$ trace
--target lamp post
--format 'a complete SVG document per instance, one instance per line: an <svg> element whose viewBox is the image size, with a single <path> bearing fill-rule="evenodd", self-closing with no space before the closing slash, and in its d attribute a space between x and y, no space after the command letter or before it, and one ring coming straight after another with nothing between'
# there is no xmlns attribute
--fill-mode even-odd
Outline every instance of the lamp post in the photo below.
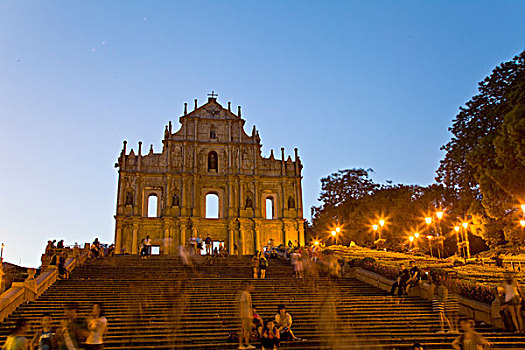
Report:
<svg viewBox="0 0 525 350"><path fill-rule="evenodd" d="M444 241L442 235L443 237L441 230L441 219L443 218L444 212L440 210L441 211L437 211L436 214L437 219L435 222L436 229L438 237L439 235L440 237L441 246L441 250L440 252L439 245L439 241L438 244L438 255L441 260L442 255L443 257L444 255Z"/></svg>
<svg viewBox="0 0 525 350"><path fill-rule="evenodd" d="M376 232L378 231L379 225L375 224L372 225L372 226L374 233L374 239L372 240L375 240Z"/></svg>
<svg viewBox="0 0 525 350"><path fill-rule="evenodd" d="M410 244L410 248L412 248L412 244L414 240L415 237L414 236L410 236L409 238Z"/></svg>
<svg viewBox="0 0 525 350"><path fill-rule="evenodd" d="M430 256L433 257L432 250L432 240L433 236L429 235L428 234L427 238L429 242L429 244Z"/></svg>
<svg viewBox="0 0 525 350"><path fill-rule="evenodd" d="M460 239L460 226L455 226L454 229L456 233L457 247L457 251L460 257L462 256L462 253Z"/></svg>
<svg viewBox="0 0 525 350"><path fill-rule="evenodd" d="M3 260L3 252L5 245L4 243L1 244L0 257L0 264Z"/></svg>
<svg viewBox="0 0 525 350"><path fill-rule="evenodd" d="M470 258L470 253L469 242L468 233L467 229L469 224L467 223L469 222L463 222L462 225L464 229L465 247L466 251L466 255L469 260Z"/></svg>
<svg viewBox="0 0 525 350"><path fill-rule="evenodd" d="M430 239L432 238L429 238L431 233L430 228L430 226L433 220L432 221L432 217L425 217L425 219L424 219L427 225L428 236L426 237L429 239L430 255L432 257L433 257L432 250L432 246L430 242Z"/></svg>
<svg viewBox="0 0 525 350"><path fill-rule="evenodd" d="M380 219L379 222L379 229L378 234L379 232L379 237L377 238L382 238L381 236L381 232L385 224L385 220L384 219Z"/></svg>

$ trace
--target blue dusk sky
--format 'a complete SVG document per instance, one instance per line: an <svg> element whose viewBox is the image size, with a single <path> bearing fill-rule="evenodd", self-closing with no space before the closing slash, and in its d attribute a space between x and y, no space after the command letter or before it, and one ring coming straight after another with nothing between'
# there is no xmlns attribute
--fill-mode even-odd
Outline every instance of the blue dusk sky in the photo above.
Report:
<svg viewBox="0 0 525 350"><path fill-rule="evenodd" d="M0 1L0 165L0 241L6 244L5 261L36 267L48 238L65 239L67 245L99 238L104 242L113 242L117 172L114 166L125 139L130 149L142 140L147 151L151 143L160 152L164 126L171 120L176 131L184 102L204 104L208 92L217 91L221 104L241 105L248 133L254 123L260 131L264 156L285 146L287 156L297 146L304 165L303 193L305 218L310 218L310 207L317 204L321 178L339 169L358 167L373 168L375 181L427 185L434 181L435 171L443 154L439 149L451 137L447 130L459 108L477 92L477 85L497 64L510 59L525 48L525 1L114 1Z"/></svg>

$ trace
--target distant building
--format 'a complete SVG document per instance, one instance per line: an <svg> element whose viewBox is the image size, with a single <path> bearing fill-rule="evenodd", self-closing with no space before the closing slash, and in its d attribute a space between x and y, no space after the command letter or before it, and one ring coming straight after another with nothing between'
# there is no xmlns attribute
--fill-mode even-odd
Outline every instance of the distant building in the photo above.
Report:
<svg viewBox="0 0 525 350"><path fill-rule="evenodd" d="M155 153L152 145L147 154L143 155L140 141L137 154L133 149L127 154L126 140L116 166L119 170L115 239L117 252L137 253L142 239L149 235L153 245L159 246L161 255L174 253L179 245L187 243L190 237L205 237L209 233L214 240L223 240L231 253L235 243L240 254L252 254L273 238L276 245L290 241L304 245L304 228L301 179L302 164L296 148L293 161L281 148L281 159L274 159L273 150L267 159L262 156L260 138L254 126L250 136L243 130L245 120L241 118L241 108L236 114L231 111L230 102L227 108L223 108L212 94L207 103L198 108L196 99L194 110L189 113L185 104L184 115L180 117L181 128L173 134L171 121L165 129L162 153ZM208 196L218 199L218 218L210 218L205 208Z"/></svg>

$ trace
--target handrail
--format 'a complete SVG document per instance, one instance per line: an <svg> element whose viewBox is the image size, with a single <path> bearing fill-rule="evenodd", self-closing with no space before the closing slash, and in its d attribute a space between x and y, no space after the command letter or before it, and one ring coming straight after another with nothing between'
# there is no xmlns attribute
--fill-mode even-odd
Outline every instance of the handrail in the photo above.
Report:
<svg viewBox="0 0 525 350"><path fill-rule="evenodd" d="M10 288L0 295L0 322L2 322L19 306L25 302L34 300L41 295L52 285L56 282L59 274L57 266L49 266L36 278L34 277L35 271L34 269L28 269L29 277L23 282L14 282L11 288ZM64 267L70 273L75 267L80 266L84 263L89 255L89 251L85 250L75 257L71 257L67 258Z"/></svg>

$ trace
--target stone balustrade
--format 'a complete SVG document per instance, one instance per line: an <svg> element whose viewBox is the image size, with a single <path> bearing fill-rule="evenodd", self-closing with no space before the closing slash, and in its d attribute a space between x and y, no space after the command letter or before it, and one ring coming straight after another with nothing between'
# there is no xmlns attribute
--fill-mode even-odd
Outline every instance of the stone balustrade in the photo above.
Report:
<svg viewBox="0 0 525 350"><path fill-rule="evenodd" d="M473 300L462 296L458 296L460 307L460 314L472 317L474 320L487 323L496 327L503 328L503 323L499 314L500 306L499 301L496 299L491 305ZM389 292L394 281L376 273L360 268L354 268L348 275L348 277L352 277L379 288ZM433 299L435 285L432 285L424 281L420 281L419 287L411 288L409 292L411 296L417 296L429 300Z"/></svg>
<svg viewBox="0 0 525 350"><path fill-rule="evenodd" d="M7 317L19 306L25 302L33 301L46 291L58 278L58 270L57 266L49 266L35 279L36 270L32 268L28 269L28 276L26 280L22 282L13 282L11 288L10 288L0 295L0 323ZM77 266L81 266L89 256L89 249L88 249L81 252L77 255L73 257L68 257L64 265L65 269L70 272Z"/></svg>

